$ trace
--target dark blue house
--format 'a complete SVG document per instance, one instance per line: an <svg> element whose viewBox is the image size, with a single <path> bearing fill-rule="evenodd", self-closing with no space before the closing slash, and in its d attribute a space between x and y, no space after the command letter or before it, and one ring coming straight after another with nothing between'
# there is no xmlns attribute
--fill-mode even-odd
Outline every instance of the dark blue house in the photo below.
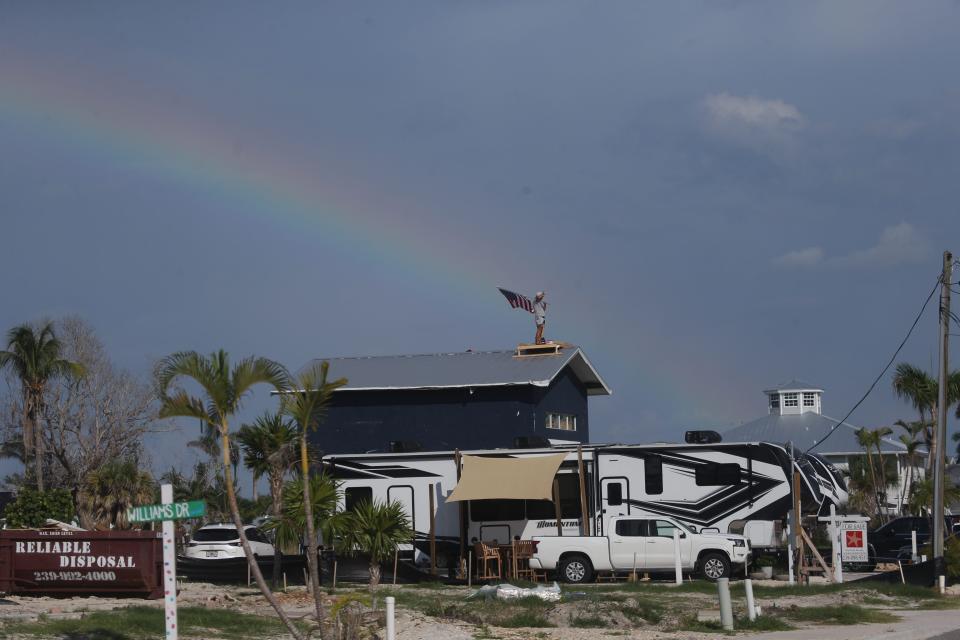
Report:
<svg viewBox="0 0 960 640"><path fill-rule="evenodd" d="M551 353L528 355L514 351L498 351L319 359L329 361L331 378L347 378L348 384L335 392L325 421L313 437L318 448L325 453L353 453L378 452L418 447L424 451L438 450L500 448L514 446L516 438L543 439L566 442L589 442L588 397L612 393L581 350L575 346L562 346Z"/></svg>

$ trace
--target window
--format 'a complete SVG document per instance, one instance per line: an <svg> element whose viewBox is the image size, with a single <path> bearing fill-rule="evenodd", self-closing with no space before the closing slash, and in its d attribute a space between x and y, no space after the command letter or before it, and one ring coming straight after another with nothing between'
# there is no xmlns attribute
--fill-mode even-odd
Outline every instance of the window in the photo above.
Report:
<svg viewBox="0 0 960 640"><path fill-rule="evenodd" d="M622 494L622 485L617 482L612 482L607 485L607 500L608 506L618 506L623 503Z"/></svg>
<svg viewBox="0 0 960 640"><path fill-rule="evenodd" d="M662 457L658 455L652 455L645 458L644 470L645 476L645 490L648 495L659 495L663 493Z"/></svg>
<svg viewBox="0 0 960 640"><path fill-rule="evenodd" d="M662 520L652 521L650 536L673 538L673 531L678 528L673 523Z"/></svg>
<svg viewBox="0 0 960 640"><path fill-rule="evenodd" d="M647 537L647 520L629 519L631 520L620 520L616 522L616 534L625 537Z"/></svg>
<svg viewBox="0 0 960 640"><path fill-rule="evenodd" d="M253 527L245 528L245 532L249 540L253 542L266 543L270 542L262 532L258 529Z"/></svg>
<svg viewBox="0 0 960 640"><path fill-rule="evenodd" d="M345 511L353 511L362 502L372 502L372 487L349 487L344 491L345 499Z"/></svg>
<svg viewBox="0 0 960 640"><path fill-rule="evenodd" d="M798 407L798 393L794 392L790 393L783 393L783 407Z"/></svg>
<svg viewBox="0 0 960 640"><path fill-rule="evenodd" d="M239 540L236 528L232 527L226 528L202 528L196 531L192 536L192 540L198 542L229 542Z"/></svg>
<svg viewBox="0 0 960 640"><path fill-rule="evenodd" d="M741 468L739 464L733 463L707 463L697 467L695 474L697 486L709 486L736 485L740 484L740 474Z"/></svg>
<svg viewBox="0 0 960 640"><path fill-rule="evenodd" d="M803 392L803 407L815 407L815 393L811 393Z"/></svg>
<svg viewBox="0 0 960 640"><path fill-rule="evenodd" d="M546 428L568 431L577 431L576 420L576 415L571 414L547 413L546 416Z"/></svg>
<svg viewBox="0 0 960 640"><path fill-rule="evenodd" d="M513 521L525 519L525 501L513 499L497 499L493 500L478 500L470 501L470 517L473 522L496 521ZM555 514L551 508L551 518Z"/></svg>
<svg viewBox="0 0 960 640"><path fill-rule="evenodd" d="M780 405L780 399L779 394L770 394L770 405L771 409L779 409Z"/></svg>

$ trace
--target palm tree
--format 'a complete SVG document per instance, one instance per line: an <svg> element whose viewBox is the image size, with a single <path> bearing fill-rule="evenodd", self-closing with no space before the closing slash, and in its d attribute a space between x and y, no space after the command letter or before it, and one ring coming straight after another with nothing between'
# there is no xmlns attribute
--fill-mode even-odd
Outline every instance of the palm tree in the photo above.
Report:
<svg viewBox="0 0 960 640"><path fill-rule="evenodd" d="M346 552L354 554L361 553L369 555L370 588L375 589L379 583L381 575L381 563L393 557L398 545L410 541L413 532L409 525L408 517L400 503L395 501L388 503L364 500L349 513L349 517L342 534L342 544Z"/></svg>
<svg viewBox="0 0 960 640"><path fill-rule="evenodd" d="M920 422L926 425L924 431L924 441L929 453L926 466L930 470L936 451L937 411L939 387L938 381L919 368L907 363L898 363L893 379L893 388L899 398L908 400L920 414ZM960 400L960 370L948 374L947 387L947 404L948 408ZM958 417L960 417L960 407L958 407Z"/></svg>
<svg viewBox="0 0 960 640"><path fill-rule="evenodd" d="M300 472L303 479L303 501L305 513L307 540L307 561L314 598L317 618L321 623L324 619L323 604L319 586L319 572L317 564L317 541L310 492L309 455L307 439L308 430L316 430L325 417L327 407L334 391L347 383L343 378L331 382L327 381L329 366L326 361L318 365L313 365L299 374L294 381L292 390L284 396L282 405L284 414L293 419L298 427L300 458Z"/></svg>
<svg viewBox="0 0 960 640"><path fill-rule="evenodd" d="M932 511L934 494L934 483L932 478L925 478L916 482L910 493L909 506L911 512L915 515L920 516L928 514ZM948 480L944 487L944 503L949 504L960 501L960 487L953 484Z"/></svg>
<svg viewBox="0 0 960 640"><path fill-rule="evenodd" d="M346 525L348 513L336 509L343 495L339 483L324 474L310 476L309 492L314 526L320 533L327 545L331 546L338 541ZM305 534L307 517L303 492L303 479L299 477L285 484L281 514L263 527L275 532L277 544L283 546L301 545L309 538Z"/></svg>
<svg viewBox="0 0 960 640"><path fill-rule="evenodd" d="M886 507L886 501L888 484L882 450L883 439L894 432L890 427L882 427L872 430L873 435L872 440L877 452L880 480L880 493L882 493L884 500L884 504Z"/></svg>
<svg viewBox="0 0 960 640"><path fill-rule="evenodd" d="M879 447L878 442L880 438L878 430L869 430L865 428L859 428L856 433L858 444L866 451L870 482L875 503L878 517L882 517L882 509L880 495L880 488L873 460L872 452L875 445Z"/></svg>
<svg viewBox="0 0 960 640"><path fill-rule="evenodd" d="M899 420L894 424L907 432L899 435L899 441L904 444L906 451L906 460L909 466L907 478L901 489L900 502L901 510L906 503L909 490L913 483L917 464L917 454L921 443L918 437L922 433L925 428L924 422L916 421L908 423Z"/></svg>
<svg viewBox="0 0 960 640"><path fill-rule="evenodd" d="M62 346L55 335L52 322L46 322L37 328L29 324L23 324L15 327L8 332L6 350L0 351L0 369L10 367L20 381L23 405L22 422L22 432L25 457L33 457L38 491L44 491L43 472L43 433L39 421L43 414L46 391L50 381L58 377L81 376L84 372L83 366L62 357Z"/></svg>
<svg viewBox="0 0 960 640"><path fill-rule="evenodd" d="M268 412L256 420L253 425L244 425L238 433L237 440L243 453L244 464L253 472L255 488L258 477L264 476L268 478L272 502L273 518L280 518L282 510L283 486L286 473L297 464L297 430L291 422L284 420L282 415ZM282 557L279 543L275 545L271 588L275 589L280 578Z"/></svg>
<svg viewBox="0 0 960 640"><path fill-rule="evenodd" d="M105 529L113 528L128 529L130 525L126 516L128 508L153 501L157 485L149 473L141 470L137 462L132 460L119 460L108 463L88 474L80 491L78 502L84 518L89 518L95 525Z"/></svg>
<svg viewBox="0 0 960 640"><path fill-rule="evenodd" d="M222 468L229 509L251 571L260 589L294 638L301 639L299 631L281 607L266 583L250 547L240 514L231 471L231 447L229 422L253 386L264 383L279 391L286 389L289 377L283 366L267 358L252 357L241 360L232 367L227 353L222 349L207 356L191 351L171 354L162 361L157 374L157 379L162 398L160 417L187 417L199 419L219 434L221 440ZM172 383L179 378L189 378L198 383L205 395L203 399L191 396L183 389L170 390Z"/></svg>

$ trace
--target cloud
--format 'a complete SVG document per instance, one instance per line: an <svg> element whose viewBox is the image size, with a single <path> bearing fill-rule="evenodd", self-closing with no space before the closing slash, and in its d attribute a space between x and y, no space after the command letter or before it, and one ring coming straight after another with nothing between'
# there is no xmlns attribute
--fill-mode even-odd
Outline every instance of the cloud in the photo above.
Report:
<svg viewBox="0 0 960 640"><path fill-rule="evenodd" d="M822 266L841 268L880 268L924 261L930 254L929 242L911 224L903 222L886 228L882 232L879 240L875 245L865 249L853 251L845 255L826 258L824 250L820 247L813 247L792 251L777 257L772 262L777 266L787 268L810 268Z"/></svg>
<svg viewBox="0 0 960 640"><path fill-rule="evenodd" d="M767 100L752 96L742 97L724 93L708 95L704 103L711 122L717 129L748 128L769 133L799 128L803 123L803 116L795 106L780 100Z"/></svg>
<svg viewBox="0 0 960 640"><path fill-rule="evenodd" d="M823 249L819 247L811 247L803 249L791 251L774 259L774 264L783 267L800 267L800 268L817 266L823 261L824 255Z"/></svg>
<svg viewBox="0 0 960 640"><path fill-rule="evenodd" d="M879 242L870 248L853 252L845 256L835 258L833 262L839 266L854 267L885 267L908 263L914 263L922 261L929 255L929 245L924 237L916 231L911 224L904 222L897 225L885 228L882 233Z"/></svg>
<svg viewBox="0 0 960 640"><path fill-rule="evenodd" d="M727 143L779 160L789 158L796 147L797 135L803 128L805 120L798 107L778 99L765 99L753 96L739 96L723 93L707 95L702 104L706 119L706 129L709 134Z"/></svg>

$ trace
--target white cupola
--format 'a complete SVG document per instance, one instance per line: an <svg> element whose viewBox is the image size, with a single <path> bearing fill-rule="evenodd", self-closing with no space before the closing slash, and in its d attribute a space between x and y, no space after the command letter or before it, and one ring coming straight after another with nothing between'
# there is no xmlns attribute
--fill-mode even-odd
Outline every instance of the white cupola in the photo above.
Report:
<svg viewBox="0 0 960 640"><path fill-rule="evenodd" d="M809 412L821 414L821 398L823 390L817 386L796 380L791 381L764 391L768 398L768 408L770 414L787 415L797 415Z"/></svg>

